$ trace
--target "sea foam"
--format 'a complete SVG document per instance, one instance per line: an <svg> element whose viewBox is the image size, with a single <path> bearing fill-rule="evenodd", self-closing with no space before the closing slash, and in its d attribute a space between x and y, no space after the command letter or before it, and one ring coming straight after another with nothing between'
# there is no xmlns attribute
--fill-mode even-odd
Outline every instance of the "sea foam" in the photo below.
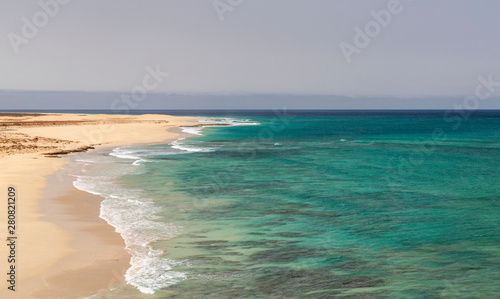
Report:
<svg viewBox="0 0 500 299"><path fill-rule="evenodd" d="M174 271L173 267L187 263L187 261L175 261L164 257L164 252L151 246L155 241L172 239L182 231L181 227L160 221L156 215L163 209L156 205L152 199L144 198L144 192L123 187L119 182L119 178L128 174L137 174L140 170L137 166L144 162L154 161L154 156L170 155L214 151L214 148L203 147L203 142L181 138L176 141L172 142L169 147L143 147L125 146L116 148L108 155L85 155L74 163L82 164L82 173L75 175L76 179L73 183L76 188L105 198L101 204L100 217L112 225L125 241L126 249L131 255L130 267L127 271L125 277L127 282L146 294L152 294L157 290L168 287L181 281L187 279L187 274L179 271ZM227 118L207 119L199 122L210 124L253 125L259 124L248 120L240 120ZM201 135L204 127L182 127L182 132L192 135ZM135 160L132 164L122 163L127 160Z"/></svg>
<svg viewBox="0 0 500 299"><path fill-rule="evenodd" d="M156 206L152 200L141 196L140 190L123 189L117 181L118 176L133 173L135 168L126 170L123 164L109 162L104 164L101 158L98 165L88 165L83 167L98 166L100 170L104 166L107 170L107 175L76 175L76 179L73 183L76 188L105 198L101 204L100 217L112 225L125 241L126 249L131 255L130 267L125 274L126 281L144 293L151 294L158 290L176 283L187 278L185 273L172 270L172 267L184 262L175 261L163 257L164 251L153 248L152 244L159 240L167 240L179 234L181 227L171 224L158 221L157 213L161 211L160 207ZM93 169L94 174L97 169Z"/></svg>

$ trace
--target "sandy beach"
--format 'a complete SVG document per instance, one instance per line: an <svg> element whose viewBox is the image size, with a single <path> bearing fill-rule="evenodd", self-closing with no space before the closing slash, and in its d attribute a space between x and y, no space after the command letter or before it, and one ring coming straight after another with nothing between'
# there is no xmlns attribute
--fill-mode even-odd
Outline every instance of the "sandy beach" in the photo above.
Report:
<svg viewBox="0 0 500 299"><path fill-rule="evenodd" d="M109 288L124 281L123 276L129 265L129 257L122 239L105 221L98 217L101 198L75 189L63 170L68 163L64 156L68 154L124 145L158 143L174 139L179 135L170 129L182 126L199 126L195 118L158 115L125 116L120 115L34 114L0 114L0 156L1 166L0 179L4 202L0 207L2 230L7 238L7 190L11 185L16 191L16 232L15 292L7 289L9 285L5 278L1 280L0 298L78 298L92 295L104 288ZM4 272L13 264L8 264L9 246L1 246L0 251L0 264Z"/></svg>

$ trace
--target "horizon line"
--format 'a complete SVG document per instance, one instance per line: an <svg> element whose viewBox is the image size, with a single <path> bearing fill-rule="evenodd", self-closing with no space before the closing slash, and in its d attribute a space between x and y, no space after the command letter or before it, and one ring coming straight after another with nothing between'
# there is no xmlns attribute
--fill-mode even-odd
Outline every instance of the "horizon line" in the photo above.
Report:
<svg viewBox="0 0 500 299"><path fill-rule="evenodd" d="M449 98L458 98L468 96L466 95L451 94L449 95L421 95L409 96L387 95L347 95L333 94L311 93L281 93L249 92L221 92L219 93L211 92L156 92L148 92L148 95L186 96L260 96L303 96L326 97L333 97L356 98L362 99L365 98L381 98L404 99L440 98L444 99ZM0 93L8 92L44 93L80 93L123 94L131 93L129 91L99 91L91 90L93 91L83 90L38 90L8 89L0 89ZM500 95L496 97L492 99L499 98L500 100Z"/></svg>

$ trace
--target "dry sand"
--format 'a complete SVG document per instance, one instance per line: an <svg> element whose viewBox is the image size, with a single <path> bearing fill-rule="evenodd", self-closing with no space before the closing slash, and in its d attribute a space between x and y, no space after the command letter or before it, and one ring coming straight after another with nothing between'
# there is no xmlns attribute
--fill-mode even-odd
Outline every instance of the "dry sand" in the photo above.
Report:
<svg viewBox="0 0 500 299"><path fill-rule="evenodd" d="M14 185L17 194L16 209L17 214L16 225L17 244L16 249L16 292L7 290L8 252L9 248L5 245L0 247L0 268L4 276L0 280L0 298L78 298L95 294L101 289L123 282L123 276L129 264L129 257L124 248L124 242L114 229L98 217L101 198L73 189L69 179L59 172L57 181L53 176L47 190L47 177L62 169L67 162L63 155L68 153L121 145L158 143L175 138L178 134L166 130L182 126L199 126L195 118L158 115L124 116L110 115L42 114L0 114L0 190L4 202L0 206L0 228L7 239L7 188Z"/></svg>

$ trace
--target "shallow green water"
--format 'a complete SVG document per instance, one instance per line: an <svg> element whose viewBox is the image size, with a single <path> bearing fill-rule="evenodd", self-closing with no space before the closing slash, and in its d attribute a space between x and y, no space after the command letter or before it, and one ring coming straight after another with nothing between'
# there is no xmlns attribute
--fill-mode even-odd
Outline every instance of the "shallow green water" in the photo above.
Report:
<svg viewBox="0 0 500 299"><path fill-rule="evenodd" d="M288 117L249 117L260 125L204 128L202 136L191 137L172 144L116 149L112 156L104 155L87 156L88 171L80 177L80 188L106 195L109 201L103 203L103 214L130 240L145 237L141 242L128 242L137 255L137 270L128 277L129 282L155 293L152 298L481 298L494 298L500 295L500 134L500 117L472 117L457 128L437 116L402 117L388 116L309 117L292 115ZM126 287L112 292L125 294L133 291ZM150 259L139 258L141 254L150 255Z"/></svg>

